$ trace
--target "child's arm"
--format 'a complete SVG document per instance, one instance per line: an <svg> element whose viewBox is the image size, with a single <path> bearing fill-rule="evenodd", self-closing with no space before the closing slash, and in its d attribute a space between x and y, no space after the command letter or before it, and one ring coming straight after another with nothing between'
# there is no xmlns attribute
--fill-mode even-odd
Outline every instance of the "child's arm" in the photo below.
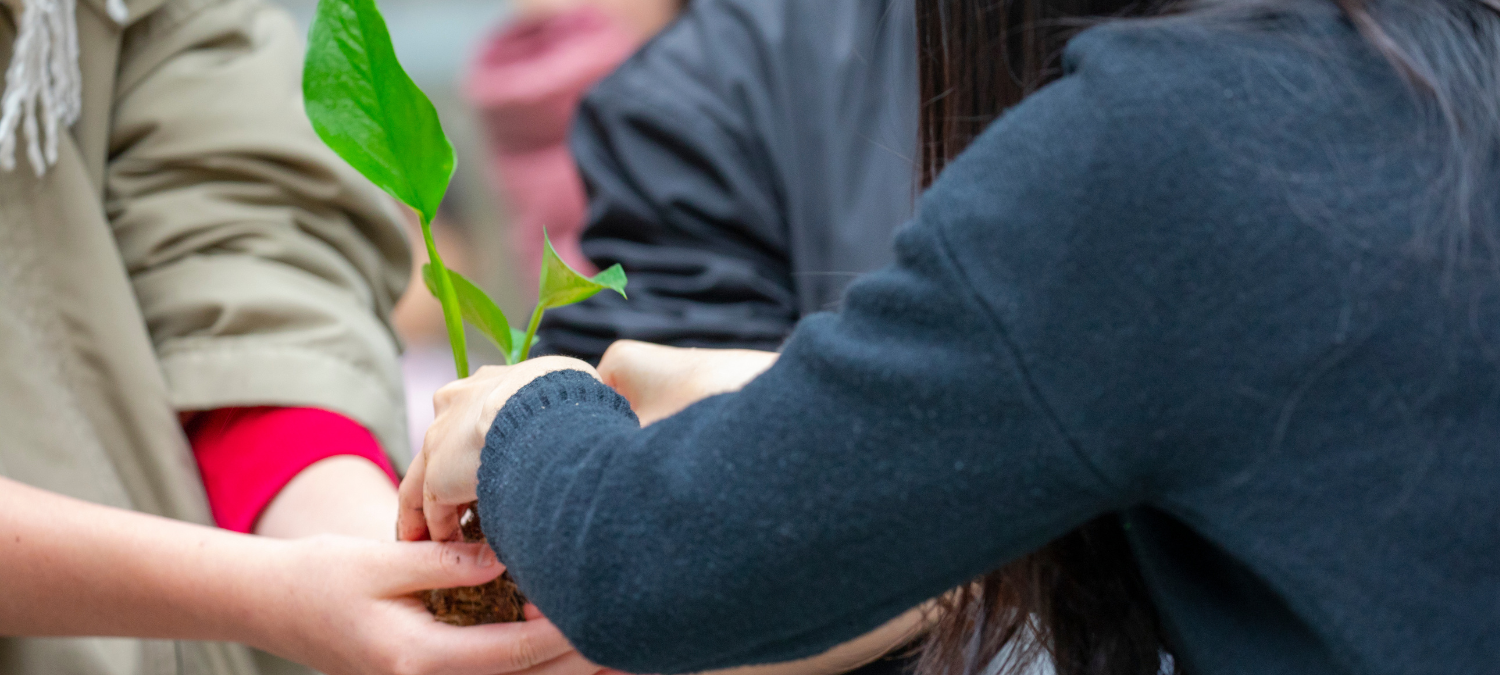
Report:
<svg viewBox="0 0 1500 675"><path fill-rule="evenodd" d="M335 538L282 541L241 535L83 502L0 478L0 605L0 636L123 636L243 642L300 661L331 675L404 672L485 673L510 672L544 664L532 672L553 675L583 675L598 670L573 654L566 640L545 620L461 629L435 622L410 594L420 589L484 583L502 570L483 545L390 544Z"/></svg>

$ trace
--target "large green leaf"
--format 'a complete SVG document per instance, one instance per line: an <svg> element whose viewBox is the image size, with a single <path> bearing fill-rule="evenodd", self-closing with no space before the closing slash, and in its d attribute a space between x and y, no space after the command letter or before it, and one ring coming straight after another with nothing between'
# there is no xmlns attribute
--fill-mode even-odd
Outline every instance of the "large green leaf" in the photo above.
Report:
<svg viewBox="0 0 1500 675"><path fill-rule="evenodd" d="M455 271L448 272L463 318L476 327L493 342L511 364L517 362L513 357L516 352L516 336L525 334L510 326L502 310L476 285ZM424 280L429 290L436 295L438 291L438 282L431 265L424 265L422 271Z"/></svg>
<svg viewBox="0 0 1500 675"><path fill-rule="evenodd" d="M434 106L399 65L384 20L373 0L320 0L310 33L303 75L303 89L306 112L317 134L334 151L369 180L415 210L420 216L424 242L433 267L434 293L440 301L458 376L468 376L467 350L458 301L450 277L436 249L430 227L455 169L453 149L443 132Z"/></svg>
<svg viewBox="0 0 1500 675"><path fill-rule="evenodd" d="M454 151L443 132L434 106L399 65L384 21L373 0L320 0L310 34L303 76L303 89L307 114L315 130L328 146L374 183L417 211L426 223L433 221L454 169Z"/></svg>

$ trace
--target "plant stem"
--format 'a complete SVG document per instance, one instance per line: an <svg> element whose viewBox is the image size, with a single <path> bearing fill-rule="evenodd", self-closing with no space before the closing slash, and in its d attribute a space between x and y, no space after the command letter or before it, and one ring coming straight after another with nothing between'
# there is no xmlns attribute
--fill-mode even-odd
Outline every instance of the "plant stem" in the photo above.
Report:
<svg viewBox="0 0 1500 675"><path fill-rule="evenodd" d="M542 316L545 309L539 301L535 308L530 319L525 337L520 350L520 362L529 358L529 353Z"/></svg>
<svg viewBox="0 0 1500 675"><path fill-rule="evenodd" d="M424 214L421 218L421 228L429 259L438 287L438 295L450 343L453 353L456 372L460 379L465 378L470 374L467 359L467 351L461 311L452 282L435 246L429 219Z"/></svg>

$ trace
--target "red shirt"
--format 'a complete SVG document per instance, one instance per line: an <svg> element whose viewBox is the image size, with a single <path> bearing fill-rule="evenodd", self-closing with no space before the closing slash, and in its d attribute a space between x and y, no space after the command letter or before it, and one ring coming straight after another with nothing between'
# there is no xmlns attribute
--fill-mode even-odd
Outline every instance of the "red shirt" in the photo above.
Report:
<svg viewBox="0 0 1500 675"><path fill-rule="evenodd" d="M392 465L373 435L361 425L337 413L311 408L254 407L221 409L205 412L194 418L186 428L200 471L214 518L221 528L246 533L251 531L260 515L280 491L299 473L316 462L335 456L364 457L379 466L394 483L398 481Z"/></svg>

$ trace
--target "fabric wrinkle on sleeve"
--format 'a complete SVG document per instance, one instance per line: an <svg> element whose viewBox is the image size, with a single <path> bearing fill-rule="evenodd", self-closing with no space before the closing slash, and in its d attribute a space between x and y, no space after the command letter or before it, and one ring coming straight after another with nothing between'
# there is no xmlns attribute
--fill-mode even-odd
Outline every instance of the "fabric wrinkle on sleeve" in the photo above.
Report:
<svg viewBox="0 0 1500 675"><path fill-rule="evenodd" d="M299 47L293 22L280 9L244 0L196 3L193 11L154 13L126 31L106 178L111 224L176 408L196 411L249 406L312 407L337 411L373 430L398 466L408 457L396 339L388 317L408 278L409 252L392 202L335 156L316 136L301 107Z"/></svg>

